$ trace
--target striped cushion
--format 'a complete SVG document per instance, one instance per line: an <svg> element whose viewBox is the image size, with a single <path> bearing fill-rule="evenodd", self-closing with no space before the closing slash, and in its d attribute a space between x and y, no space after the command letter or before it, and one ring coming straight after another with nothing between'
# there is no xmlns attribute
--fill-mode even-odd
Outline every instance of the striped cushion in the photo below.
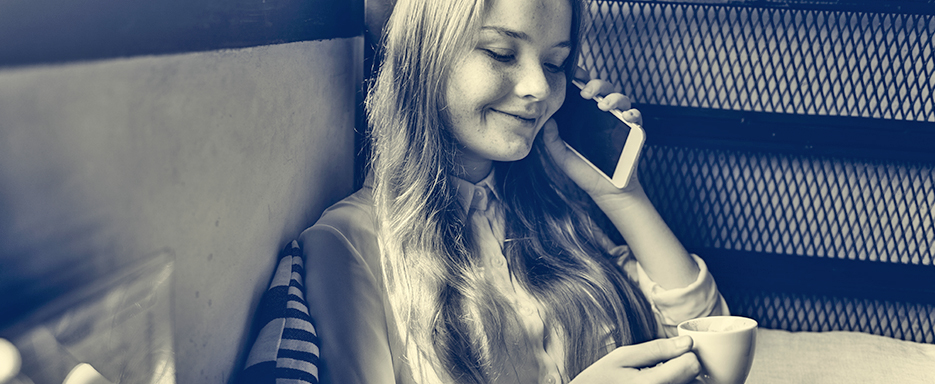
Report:
<svg viewBox="0 0 935 384"><path fill-rule="evenodd" d="M263 295L255 316L255 324L262 327L248 355L244 370L238 378L237 383L272 384L283 384L318 383L319 341L304 296L304 264L298 243L293 240L282 252L269 289Z"/></svg>

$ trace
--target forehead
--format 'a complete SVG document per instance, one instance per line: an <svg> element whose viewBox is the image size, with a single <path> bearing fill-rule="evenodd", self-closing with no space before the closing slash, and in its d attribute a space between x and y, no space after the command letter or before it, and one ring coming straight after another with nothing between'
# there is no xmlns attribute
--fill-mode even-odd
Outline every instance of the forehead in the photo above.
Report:
<svg viewBox="0 0 935 384"><path fill-rule="evenodd" d="M493 0L486 12L483 24L484 27L496 27L526 34L533 39L545 42L553 42L566 40L570 38L572 14L570 0Z"/></svg>

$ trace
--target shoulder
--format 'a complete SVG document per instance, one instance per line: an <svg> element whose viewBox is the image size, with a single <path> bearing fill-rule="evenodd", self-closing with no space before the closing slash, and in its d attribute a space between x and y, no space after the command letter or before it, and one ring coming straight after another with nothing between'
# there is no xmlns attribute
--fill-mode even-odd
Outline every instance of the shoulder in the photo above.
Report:
<svg viewBox="0 0 935 384"><path fill-rule="evenodd" d="M331 206L324 211L318 221L306 231L313 230L321 230L332 229L337 231L346 235L352 235L359 232L374 233L375 228L373 216L373 205L372 190L369 188L363 188Z"/></svg>
<svg viewBox="0 0 935 384"><path fill-rule="evenodd" d="M372 190L365 187L326 209L315 224L302 232L298 239L306 255L316 249L321 249L322 244L328 244L328 250L340 246L355 256L362 258L365 263L373 267L379 264L379 252L373 215L373 205Z"/></svg>

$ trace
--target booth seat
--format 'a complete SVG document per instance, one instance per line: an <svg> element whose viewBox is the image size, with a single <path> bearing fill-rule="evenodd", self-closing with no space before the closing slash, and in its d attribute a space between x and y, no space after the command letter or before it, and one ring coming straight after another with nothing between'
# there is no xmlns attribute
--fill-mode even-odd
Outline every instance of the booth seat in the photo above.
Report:
<svg viewBox="0 0 935 384"><path fill-rule="evenodd" d="M935 246L935 151L935 69L933 65L935 9L930 1L846 2L842 1L756 0L690 2L590 0L581 63L592 74L620 85L643 113L647 140L640 162L640 178L654 204L688 249L704 257L733 313L759 321L757 353L747 383L930 383L935 375L935 276L932 257ZM327 366L327 355L317 361Z"/></svg>

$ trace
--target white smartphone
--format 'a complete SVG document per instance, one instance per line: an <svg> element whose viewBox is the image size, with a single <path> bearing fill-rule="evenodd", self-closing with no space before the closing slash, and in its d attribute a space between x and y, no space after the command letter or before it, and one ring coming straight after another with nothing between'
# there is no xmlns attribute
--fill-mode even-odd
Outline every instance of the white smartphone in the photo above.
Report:
<svg viewBox="0 0 935 384"><path fill-rule="evenodd" d="M580 91L585 84L577 80L572 80L574 87L568 86L563 105L553 116L558 126L560 136L573 151L617 187L621 189L625 188L636 169L639 158L645 139L645 133L641 126L624 120L622 111L615 109L606 112L599 109L596 104L604 98L596 95L591 101L580 97Z"/></svg>

